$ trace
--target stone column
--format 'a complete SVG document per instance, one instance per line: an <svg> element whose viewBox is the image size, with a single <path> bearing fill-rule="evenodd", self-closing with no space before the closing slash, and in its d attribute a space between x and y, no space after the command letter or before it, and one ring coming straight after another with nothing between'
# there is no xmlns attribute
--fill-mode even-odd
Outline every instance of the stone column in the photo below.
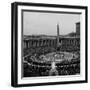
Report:
<svg viewBox="0 0 90 90"><path fill-rule="evenodd" d="M32 43L30 39L29 41L29 47L31 47L31 43Z"/></svg>
<svg viewBox="0 0 90 90"><path fill-rule="evenodd" d="M29 47L29 40L28 42L28 49Z"/></svg>
<svg viewBox="0 0 90 90"><path fill-rule="evenodd" d="M35 39L33 42L33 46L35 47Z"/></svg>
<svg viewBox="0 0 90 90"><path fill-rule="evenodd" d="M48 46L48 40L46 40L46 46Z"/></svg>
<svg viewBox="0 0 90 90"><path fill-rule="evenodd" d="M49 48L50 46L50 39L49 41Z"/></svg>
<svg viewBox="0 0 90 90"><path fill-rule="evenodd" d="M51 41L51 47L52 45L52 39Z"/></svg>
<svg viewBox="0 0 90 90"><path fill-rule="evenodd" d="M41 46L41 39L39 42L39 46Z"/></svg>
<svg viewBox="0 0 90 90"><path fill-rule="evenodd" d="M26 41L26 46L28 49L28 41Z"/></svg>
<svg viewBox="0 0 90 90"><path fill-rule="evenodd" d="M47 46L49 46L49 40L47 40Z"/></svg>
<svg viewBox="0 0 90 90"><path fill-rule="evenodd" d="M30 47L30 41L29 39L28 43L29 49Z"/></svg>
<svg viewBox="0 0 90 90"><path fill-rule="evenodd" d="M23 47L25 50L25 41L23 41Z"/></svg>

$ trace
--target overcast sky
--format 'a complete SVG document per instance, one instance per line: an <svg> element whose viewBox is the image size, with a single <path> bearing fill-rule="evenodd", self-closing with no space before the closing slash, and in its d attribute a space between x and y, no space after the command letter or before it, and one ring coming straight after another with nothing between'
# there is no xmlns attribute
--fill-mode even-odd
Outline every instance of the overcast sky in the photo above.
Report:
<svg viewBox="0 0 90 90"><path fill-rule="evenodd" d="M76 30L76 28L75 23L80 21L80 15L78 14L63 14L57 13L59 14L53 13L47 13L33 12L24 12L23 15L23 31L24 35L37 35L41 34L48 35L56 35L57 33L57 22L59 25L59 33L60 35L64 35L69 33L71 32L75 32Z"/></svg>

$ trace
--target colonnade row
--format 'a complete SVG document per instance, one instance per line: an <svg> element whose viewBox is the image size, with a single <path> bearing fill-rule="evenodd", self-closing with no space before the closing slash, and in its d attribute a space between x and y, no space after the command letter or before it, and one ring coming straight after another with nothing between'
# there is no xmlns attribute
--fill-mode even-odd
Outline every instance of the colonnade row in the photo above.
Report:
<svg viewBox="0 0 90 90"><path fill-rule="evenodd" d="M80 45L80 38L63 38L65 39L61 39L60 42L61 44L65 46L66 44L66 46L68 45L72 45L75 46L73 45L77 46Z"/></svg>
<svg viewBox="0 0 90 90"><path fill-rule="evenodd" d="M24 49L27 49L33 47L41 47L45 46L50 47L56 47L57 45L57 39L41 39L43 40L35 39L31 39L27 40L28 39L24 40L24 47L23 45ZM59 42L62 48L62 46L69 46L67 45L71 46L69 45L73 46L77 46L80 45L80 38L60 38Z"/></svg>
<svg viewBox="0 0 90 90"><path fill-rule="evenodd" d="M47 40L43 39L41 40L35 39L37 40L31 39L29 40L24 40L24 49L31 48L32 47L36 47L49 46L49 47L54 46L52 47L56 46L56 39L45 39Z"/></svg>

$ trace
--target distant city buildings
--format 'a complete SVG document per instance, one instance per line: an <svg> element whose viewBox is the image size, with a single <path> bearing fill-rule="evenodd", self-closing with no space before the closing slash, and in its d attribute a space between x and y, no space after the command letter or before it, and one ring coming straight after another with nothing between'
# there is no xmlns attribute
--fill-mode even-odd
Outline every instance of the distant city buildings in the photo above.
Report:
<svg viewBox="0 0 90 90"><path fill-rule="evenodd" d="M76 25L76 33L79 37L80 33L80 22L77 22Z"/></svg>

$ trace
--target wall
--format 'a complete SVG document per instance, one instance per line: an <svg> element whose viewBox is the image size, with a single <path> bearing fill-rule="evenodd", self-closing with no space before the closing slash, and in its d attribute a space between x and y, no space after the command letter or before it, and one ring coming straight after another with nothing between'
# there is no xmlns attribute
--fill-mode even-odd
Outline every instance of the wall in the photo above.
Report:
<svg viewBox="0 0 90 90"><path fill-rule="evenodd" d="M10 85L11 76L10 78L11 70L11 2L15 1L13 0L1 0L0 5L0 90L12 90L16 89L12 87ZM62 85L46 86L39 87L41 86L35 87L29 87L19 88L17 89L24 90L24 89L31 90L36 90L36 89L40 90L44 89L42 90L51 90L49 89L56 90L67 90L65 89L74 90L89 90L90 86L90 80L89 78L89 83L83 84L78 84ZM22 0L22 1L34 2L43 3L51 3L62 4L77 5L87 5L89 9L90 9L90 0ZM90 46L88 49L89 49L88 51L90 51L90 50ZM89 76L90 74L90 70L89 71ZM89 43L89 47L90 45L90 41ZM90 12L89 10L89 15L90 13ZM88 30L90 28L89 26ZM90 62L90 61L88 62L89 64ZM90 34L89 36L90 39ZM15 0L17 1L19 1L17 0ZM21 0L19 0L20 2ZM90 33L90 31L88 32ZM90 68L90 64L89 67ZM90 60L90 57L89 58Z"/></svg>

